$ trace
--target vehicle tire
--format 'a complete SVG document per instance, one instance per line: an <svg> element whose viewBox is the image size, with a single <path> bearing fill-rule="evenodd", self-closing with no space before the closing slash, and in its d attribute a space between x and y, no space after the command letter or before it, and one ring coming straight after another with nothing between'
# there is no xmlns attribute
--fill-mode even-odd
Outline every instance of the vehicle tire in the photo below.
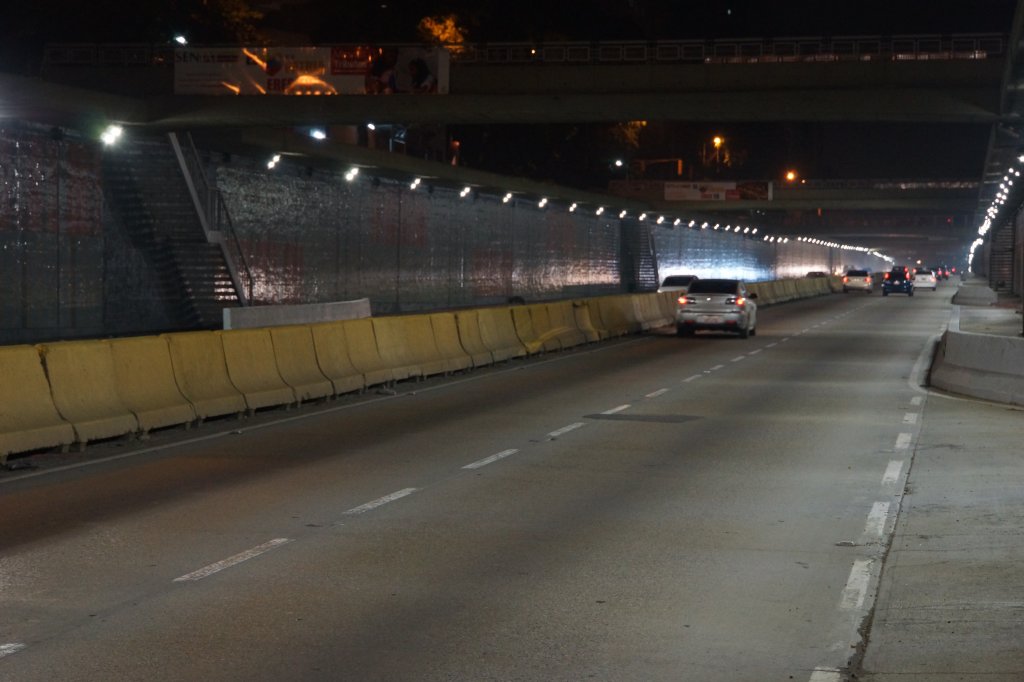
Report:
<svg viewBox="0 0 1024 682"><path fill-rule="evenodd" d="M739 334L740 338L745 339L749 337L750 335L750 330L746 328L742 328L744 329L739 330Z"/></svg>
<svg viewBox="0 0 1024 682"><path fill-rule="evenodd" d="M883 289L882 294L883 297L888 296L888 293L885 289L884 291Z"/></svg>
<svg viewBox="0 0 1024 682"><path fill-rule="evenodd" d="M848 289L844 287L843 289L843 293L845 294L849 293L849 291Z"/></svg>
<svg viewBox="0 0 1024 682"><path fill-rule="evenodd" d="M749 335L752 336L756 336L757 332L757 331L756 327L749 329Z"/></svg>
<svg viewBox="0 0 1024 682"><path fill-rule="evenodd" d="M677 325L676 330L676 335L679 337L687 337L692 335L692 330L686 328L680 325Z"/></svg>
<svg viewBox="0 0 1024 682"><path fill-rule="evenodd" d="M912 290L908 292L908 296L912 297L914 294L914 292Z"/></svg>
<svg viewBox="0 0 1024 682"><path fill-rule="evenodd" d="M873 291L871 290L866 290L866 294L869 295L873 293Z"/></svg>

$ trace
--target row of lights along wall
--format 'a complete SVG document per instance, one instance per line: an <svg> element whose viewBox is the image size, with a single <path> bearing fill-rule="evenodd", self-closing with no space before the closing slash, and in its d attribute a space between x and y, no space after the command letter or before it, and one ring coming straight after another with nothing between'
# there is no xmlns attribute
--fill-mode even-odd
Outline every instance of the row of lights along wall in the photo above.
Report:
<svg viewBox="0 0 1024 682"><path fill-rule="evenodd" d="M728 224L723 227L720 223L711 224L707 221L698 224L696 220L660 215L652 221L659 226L668 223L667 227L679 227L685 223L687 227L697 230L709 230L736 234L754 239L761 231L756 227ZM797 241L826 247L867 253L893 263L892 258L864 247L842 244L804 237L799 237ZM119 140L123 133L121 126L111 125L101 135L101 139L105 145L113 145ZM791 242L789 237L763 234L761 239L766 242L785 244ZM480 195L472 186L466 186L459 193L460 198L475 197ZM352 167L344 175L346 182L353 182L360 172L358 167ZM282 160L281 154L274 154L266 165L268 170L273 170ZM537 209L543 210L549 206L551 200L547 197L540 197L536 202ZM410 190L415 191L422 185L422 178L416 176L408 185ZM327 136L321 129L313 129L309 135L315 139L322 140ZM567 212L574 213L581 209L578 202L567 203ZM502 203L508 204L513 202L514 196L513 192L508 192L501 197ZM599 217L606 213L606 207L600 205L593 209L594 215ZM630 217L627 210L623 209L618 212L618 219L625 219ZM642 212L636 217L641 223L650 217L646 212ZM1024 164L1024 156L1020 159ZM1016 171L1018 178L1020 173Z"/></svg>
<svg viewBox="0 0 1024 682"><path fill-rule="evenodd" d="M986 212L986 217L978 229L978 236L972 243L969 251L968 264L969 270L973 271L973 260L977 249L984 244L985 238L998 218L1001 210L1006 203L1014 187L1014 180L1021 178L1021 170L1016 166L1010 166L1003 177L998 191ZM1024 167L1024 155L1017 157L1017 163Z"/></svg>

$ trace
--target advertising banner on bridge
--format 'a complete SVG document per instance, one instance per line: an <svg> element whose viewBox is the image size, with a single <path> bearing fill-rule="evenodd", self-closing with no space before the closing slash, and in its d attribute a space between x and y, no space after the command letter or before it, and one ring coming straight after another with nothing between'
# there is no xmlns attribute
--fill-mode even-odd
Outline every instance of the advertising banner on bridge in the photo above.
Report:
<svg viewBox="0 0 1024 682"><path fill-rule="evenodd" d="M367 46L333 46L329 47L285 47L263 48L228 47L219 48L187 47L175 50L175 93L185 95L337 95L415 93L447 94L449 83L449 54L444 48L378 48Z"/></svg>

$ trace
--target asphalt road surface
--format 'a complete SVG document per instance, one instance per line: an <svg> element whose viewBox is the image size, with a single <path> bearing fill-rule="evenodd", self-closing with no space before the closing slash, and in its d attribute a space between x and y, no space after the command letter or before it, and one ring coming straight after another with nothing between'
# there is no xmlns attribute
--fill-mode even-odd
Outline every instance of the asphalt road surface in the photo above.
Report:
<svg viewBox="0 0 1024 682"><path fill-rule="evenodd" d="M157 434L151 441L92 445L84 455L27 461L37 468L0 473L0 680L661 680L707 682L836 681L861 643L860 627L872 607L927 396L918 386L933 343L949 318L951 286L913 296L836 295L760 310L757 337L644 335L437 380L399 384L394 395L373 392L322 405Z"/></svg>

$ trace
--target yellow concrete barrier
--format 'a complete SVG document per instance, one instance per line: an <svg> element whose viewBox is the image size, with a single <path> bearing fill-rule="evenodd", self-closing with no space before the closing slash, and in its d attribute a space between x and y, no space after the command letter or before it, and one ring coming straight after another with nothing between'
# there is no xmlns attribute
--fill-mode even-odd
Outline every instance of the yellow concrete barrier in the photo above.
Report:
<svg viewBox="0 0 1024 682"><path fill-rule="evenodd" d="M176 381L181 392L193 404L197 416L200 420L230 414L243 414L247 408L245 399L229 378L222 340L213 331L175 333L162 335L168 343Z"/></svg>
<svg viewBox="0 0 1024 682"><path fill-rule="evenodd" d="M484 343L481 335L479 315L479 310L461 310L454 313L461 345L472 360L474 367L485 366L494 363L494 358L491 352Z"/></svg>
<svg viewBox="0 0 1024 682"><path fill-rule="evenodd" d="M268 329L243 329L218 332L224 347L224 353L229 377L236 388L242 392L249 410L292 404L298 401L294 392L284 381L277 367L272 340Z"/></svg>
<svg viewBox="0 0 1024 682"><path fill-rule="evenodd" d="M672 321L663 312L660 295L656 293L632 294L634 314L636 320L639 324L641 329L647 330L668 325Z"/></svg>
<svg viewBox="0 0 1024 682"><path fill-rule="evenodd" d="M311 329L305 325L289 325L269 328L274 355L281 377L294 391L296 397L300 402L330 397L335 393L332 383L323 373L319 367Z"/></svg>
<svg viewBox="0 0 1024 682"><path fill-rule="evenodd" d="M349 346L344 321L310 325L318 365L320 369L333 385L335 394L340 394L363 390L367 384L364 373L356 367L350 357ZM375 384L390 381L390 373L382 370L370 370ZM377 362L383 365L377 355ZM375 345L372 351L376 354Z"/></svg>
<svg viewBox="0 0 1024 682"><path fill-rule="evenodd" d="M76 439L72 426L62 419L56 409L40 356L36 348L28 345L0 347L0 432L0 463L5 462L8 455L39 449L70 445Z"/></svg>
<svg viewBox="0 0 1024 682"><path fill-rule="evenodd" d="M577 325L572 301L560 301L545 304L549 321L553 330L557 336L562 348L568 348L585 344L588 340L586 335L581 331Z"/></svg>
<svg viewBox="0 0 1024 682"><path fill-rule="evenodd" d="M596 328L592 319L590 301L584 299L571 302L574 319L577 327L584 336L587 342L596 342L606 337Z"/></svg>
<svg viewBox="0 0 1024 682"><path fill-rule="evenodd" d="M511 308L511 312L515 330L520 341L526 349L528 354L536 354L548 350L557 350L561 348L557 341L553 341L553 347L546 347L545 339L541 338L539 331L535 326L533 316L530 311L532 306L518 305Z"/></svg>
<svg viewBox="0 0 1024 682"><path fill-rule="evenodd" d="M183 424L188 424L196 419L196 413L190 402L182 395L175 378L168 344L166 338L155 336L114 339L109 341L118 393L127 408L135 414L143 431Z"/></svg>
<svg viewBox="0 0 1024 682"><path fill-rule="evenodd" d="M372 318L361 318L342 322L348 347L348 354L353 366L364 375L366 387L391 382L398 378L392 369L382 357L378 349Z"/></svg>
<svg viewBox="0 0 1024 682"><path fill-rule="evenodd" d="M113 358L109 344L104 341L85 340L38 345L40 354L43 358L55 405L61 416L73 426L77 441L81 443L133 433L139 430L139 424L134 414L126 407L117 390Z"/></svg>
<svg viewBox="0 0 1024 682"><path fill-rule="evenodd" d="M426 339L417 338L409 317L373 317L372 324L380 357L392 371L396 381L416 377L423 377L425 373L418 360L417 344L428 343L435 350L432 331L428 327Z"/></svg>
<svg viewBox="0 0 1024 682"><path fill-rule="evenodd" d="M629 294L601 297L597 301L603 326L611 336L620 336L638 332L641 328L635 317L632 298Z"/></svg>
<svg viewBox="0 0 1024 682"><path fill-rule="evenodd" d="M479 309L479 322L481 337L485 345L491 352L495 362L502 362L511 358L521 357L527 354L527 350L518 337L512 315L512 308L503 306L501 307Z"/></svg>
<svg viewBox="0 0 1024 682"><path fill-rule="evenodd" d="M435 344L446 365L446 372L453 372L472 368L474 364L473 360L463 347L461 343L455 313L446 312L428 315L433 332Z"/></svg>

